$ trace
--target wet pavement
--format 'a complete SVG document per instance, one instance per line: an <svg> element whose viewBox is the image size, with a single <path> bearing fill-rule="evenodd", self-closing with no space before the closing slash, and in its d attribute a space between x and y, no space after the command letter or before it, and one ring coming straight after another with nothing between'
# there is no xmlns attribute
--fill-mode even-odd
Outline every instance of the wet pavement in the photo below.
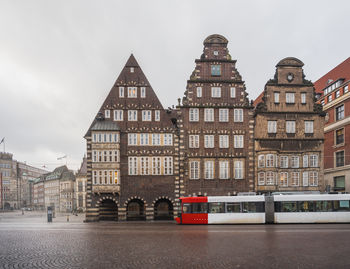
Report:
<svg viewBox="0 0 350 269"><path fill-rule="evenodd" d="M115 222L83 223L83 214L77 217L70 215L70 222L66 223L66 215L61 215L54 219L54 223L46 223L45 214L32 212L23 216L19 213L0 213L0 268L284 268L350 268L350 224L280 225L244 225L180 226L170 222L139 222L119 223Z"/></svg>

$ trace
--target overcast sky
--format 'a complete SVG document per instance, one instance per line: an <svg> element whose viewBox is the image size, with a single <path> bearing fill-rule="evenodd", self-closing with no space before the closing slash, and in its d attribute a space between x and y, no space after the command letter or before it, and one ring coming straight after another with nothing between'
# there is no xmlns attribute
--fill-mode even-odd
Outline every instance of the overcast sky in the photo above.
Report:
<svg viewBox="0 0 350 269"><path fill-rule="evenodd" d="M262 0L222 1L189 1L149 1L89 1L85 0L63 1L0 0L0 138L5 137L7 152L13 153L15 159L40 167L45 164L49 170L66 163L56 159L67 154L67 165L74 170L79 167L86 148L83 137L95 115L108 93L131 53L133 53L165 108L174 104L183 96L187 80L195 67L194 60L200 57L203 49L203 41L207 36L215 33L224 35L229 41L228 46L232 58L237 60L237 68L245 81L249 97L254 100L262 90L267 80L273 77L276 63L283 58L290 56L296 57L303 61L306 78L314 81L344 60L349 56L350 32L350 1L323 1L319 0L267 1Z"/></svg>

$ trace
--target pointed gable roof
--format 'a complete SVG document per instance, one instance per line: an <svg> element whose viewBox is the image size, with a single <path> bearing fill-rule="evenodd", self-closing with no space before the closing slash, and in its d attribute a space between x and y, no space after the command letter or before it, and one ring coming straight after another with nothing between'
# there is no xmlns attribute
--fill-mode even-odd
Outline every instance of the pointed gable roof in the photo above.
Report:
<svg viewBox="0 0 350 269"><path fill-rule="evenodd" d="M96 126L97 120L96 121L97 115L104 115L104 110L107 109L113 110L116 109L135 109L143 107L146 109L153 109L164 110L162 105L142 70L133 54L131 54L124 67L118 77L109 93L98 112L88 131L85 136L85 137L89 135L93 127ZM137 87L138 89L137 98L128 98L128 87ZM146 98L140 98L140 87L146 87ZM124 97L119 97L119 87L124 87ZM108 119L104 119L104 126L110 126L105 122L109 122L113 121L113 115Z"/></svg>

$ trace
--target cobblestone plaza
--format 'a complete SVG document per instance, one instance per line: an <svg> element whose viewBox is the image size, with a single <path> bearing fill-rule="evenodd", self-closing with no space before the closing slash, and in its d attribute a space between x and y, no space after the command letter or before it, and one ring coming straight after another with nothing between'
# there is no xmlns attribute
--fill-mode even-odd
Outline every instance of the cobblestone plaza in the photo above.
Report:
<svg viewBox="0 0 350 269"><path fill-rule="evenodd" d="M46 223L46 215L26 212L24 217L19 213L6 213L0 215L0 268L258 268L350 268L349 250L350 224L292 225L245 225L179 226L170 221L158 222L119 222L82 223L83 216L70 216L70 221L66 223L66 215L62 215L55 218L53 223Z"/></svg>

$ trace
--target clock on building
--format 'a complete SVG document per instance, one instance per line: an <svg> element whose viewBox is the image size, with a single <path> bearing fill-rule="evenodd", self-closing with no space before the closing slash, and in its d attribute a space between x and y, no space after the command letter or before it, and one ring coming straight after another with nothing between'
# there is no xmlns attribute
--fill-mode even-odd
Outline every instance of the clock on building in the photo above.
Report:
<svg viewBox="0 0 350 269"><path fill-rule="evenodd" d="M290 82L294 79L294 75L291 73L290 72L287 76L287 80Z"/></svg>

